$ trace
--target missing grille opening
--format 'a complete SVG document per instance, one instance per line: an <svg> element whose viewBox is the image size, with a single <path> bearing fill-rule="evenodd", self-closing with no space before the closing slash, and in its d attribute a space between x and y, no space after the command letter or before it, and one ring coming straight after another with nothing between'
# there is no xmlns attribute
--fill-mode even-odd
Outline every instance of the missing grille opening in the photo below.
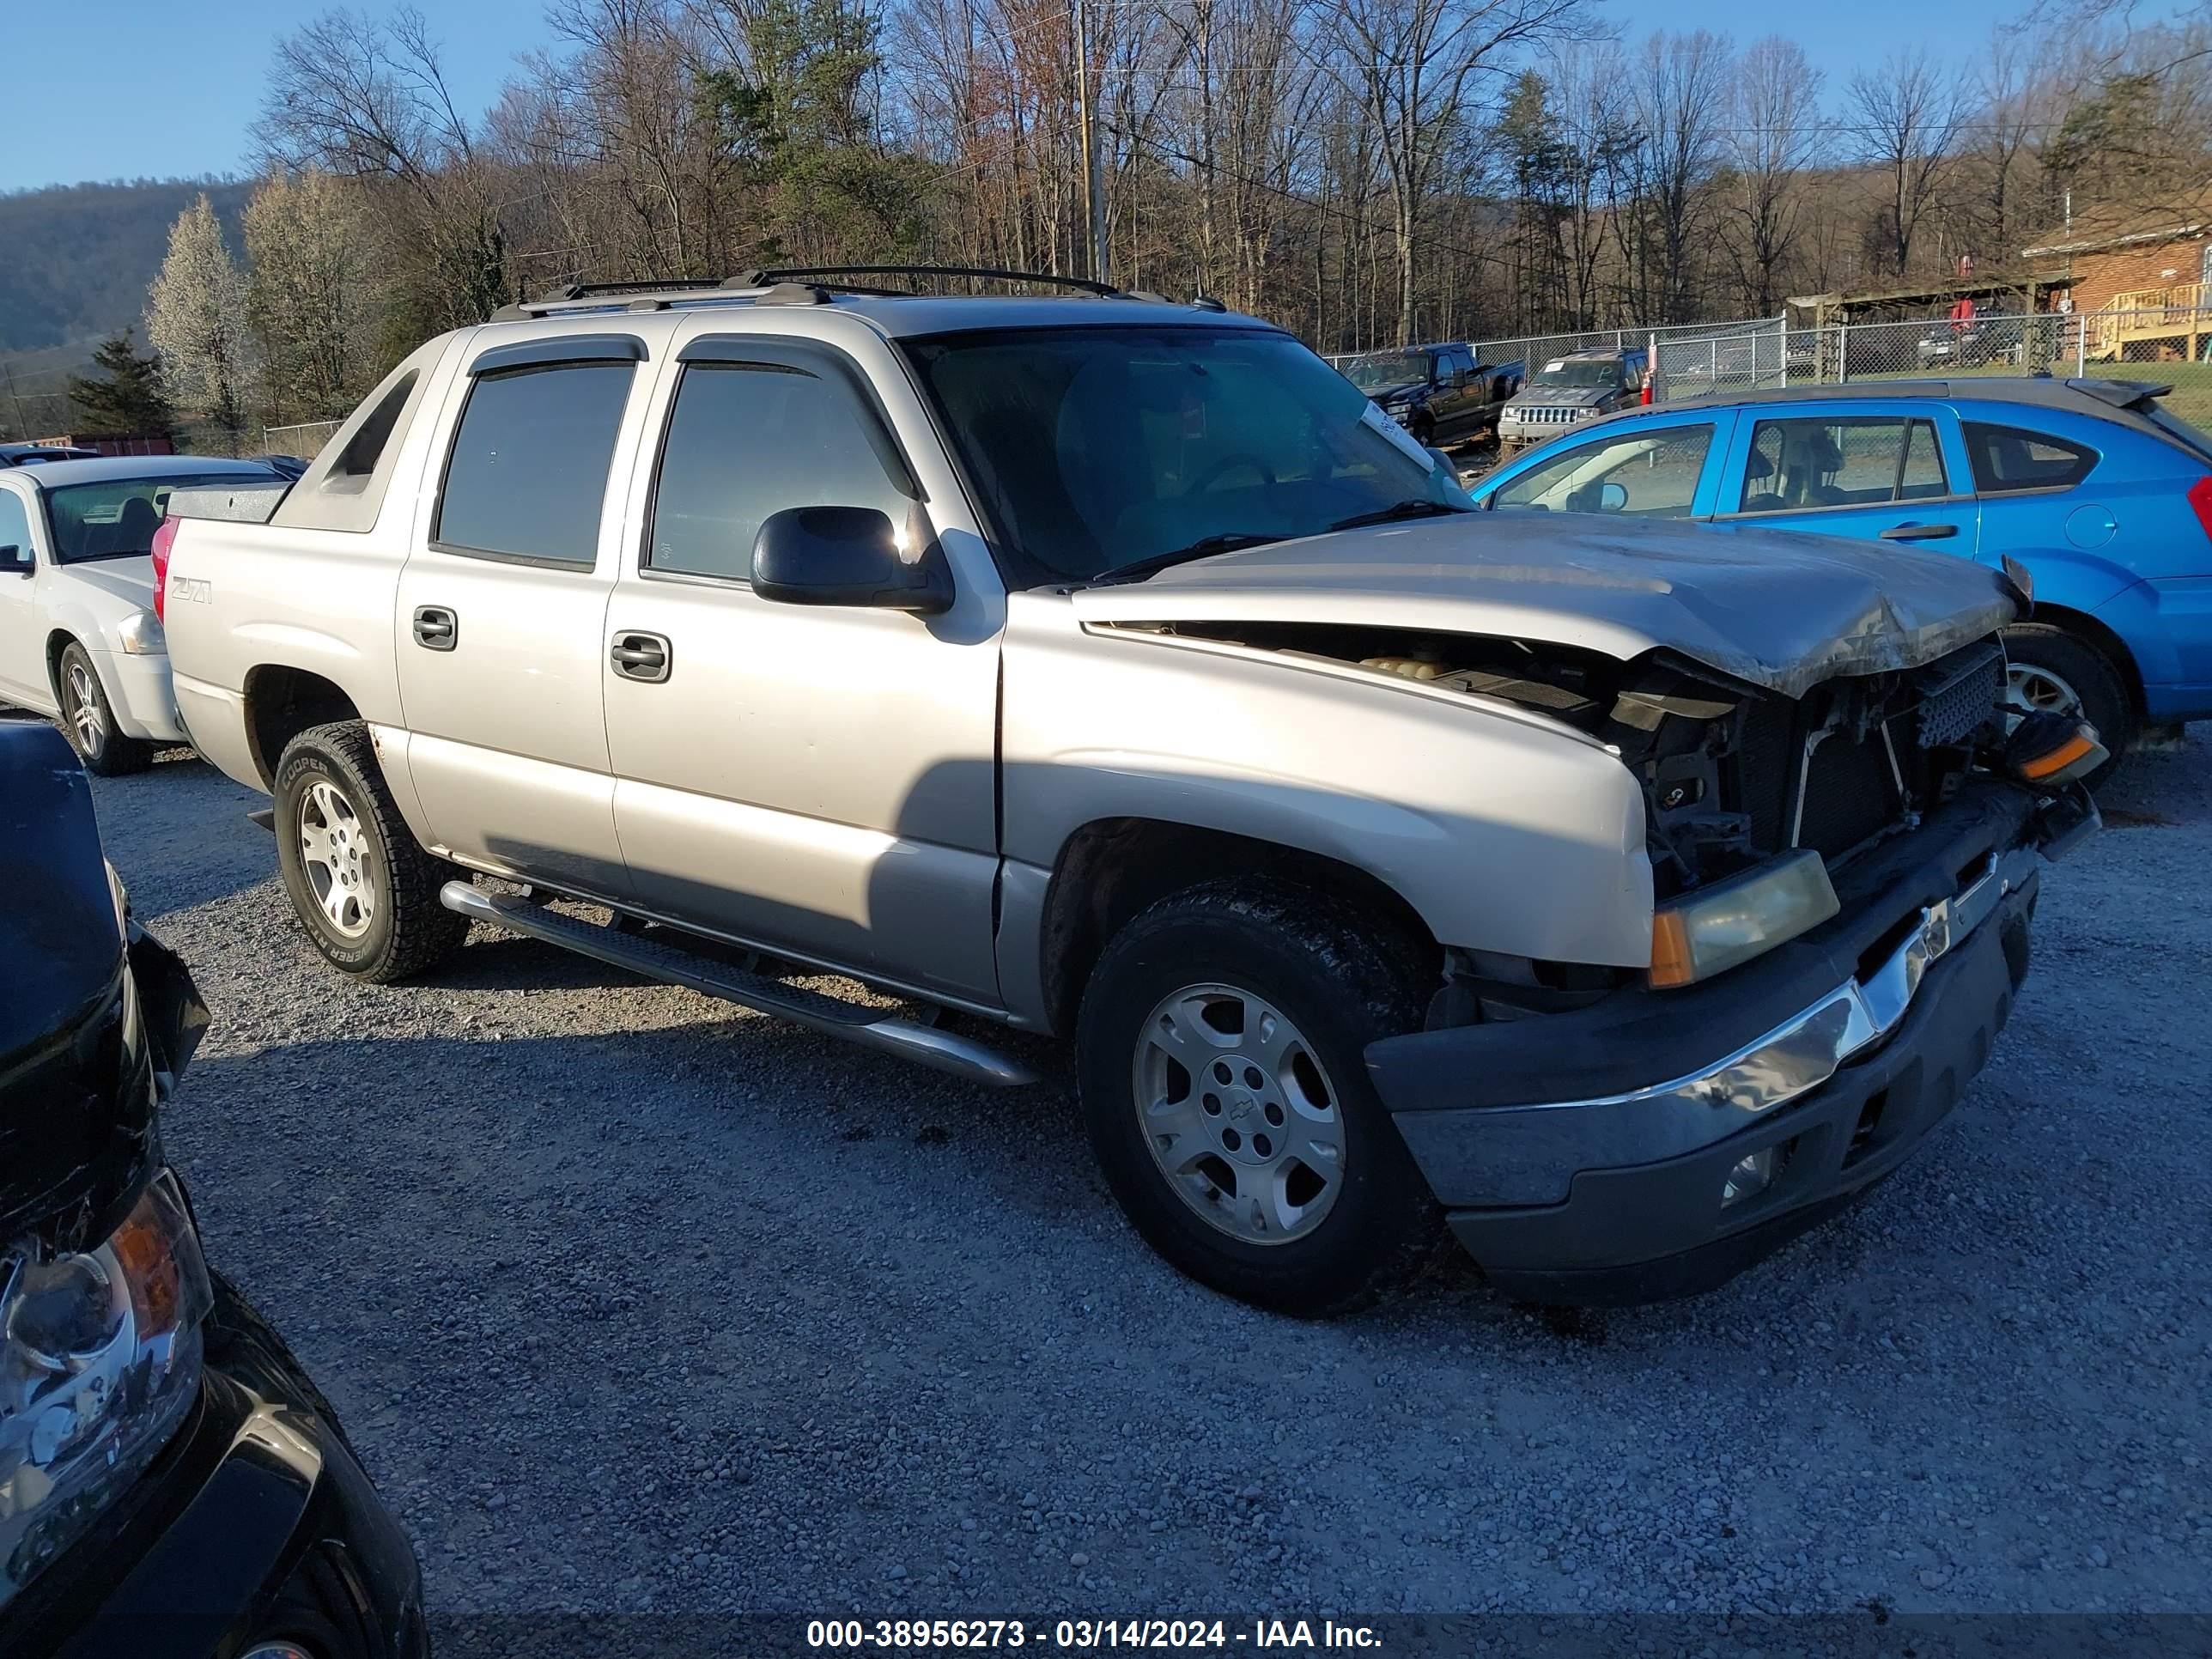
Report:
<svg viewBox="0 0 2212 1659"><path fill-rule="evenodd" d="M1847 1169L1871 1150L1886 1108L1888 1091L1883 1088L1871 1095L1863 1106L1845 1154L1844 1164Z"/></svg>

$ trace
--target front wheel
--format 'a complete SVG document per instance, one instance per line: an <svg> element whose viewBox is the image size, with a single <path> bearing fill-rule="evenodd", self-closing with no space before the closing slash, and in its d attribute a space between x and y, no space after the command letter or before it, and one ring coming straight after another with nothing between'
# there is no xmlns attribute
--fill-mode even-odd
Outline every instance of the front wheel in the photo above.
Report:
<svg viewBox="0 0 2212 1659"><path fill-rule="evenodd" d="M464 872L421 848L393 803L366 727L357 721L312 726L292 739L281 756L275 781L275 820L280 872L295 911L319 952L343 972L376 982L396 981L428 969L459 945L467 920L442 908L437 893L445 881Z"/></svg>
<svg viewBox="0 0 2212 1659"><path fill-rule="evenodd" d="M1420 1006L1407 945L1370 928L1330 896L1273 881L1239 879L1210 883L1164 899L1128 924L1106 947L1084 995L1078 1030L1078 1070L1089 1136L1112 1192L1142 1237L1176 1267L1217 1290L1279 1312L1316 1317L1353 1310L1410 1275L1440 1236L1441 1214L1368 1078L1363 1055L1370 1042L1418 1028Z"/></svg>
<svg viewBox="0 0 2212 1659"><path fill-rule="evenodd" d="M57 691L63 729L89 772L100 776L114 776L143 771L151 763L153 745L124 734L118 729L115 714L88 653L81 643L72 641L64 648L57 665Z"/></svg>
<svg viewBox="0 0 2212 1659"><path fill-rule="evenodd" d="M2051 624L2032 623L2010 626L2002 631L2008 670L2004 707L2011 716L2046 710L2087 719L2094 727L2112 758L2084 781L2094 788L2112 777L2136 734L2134 707L2120 673L2105 653L2072 632Z"/></svg>

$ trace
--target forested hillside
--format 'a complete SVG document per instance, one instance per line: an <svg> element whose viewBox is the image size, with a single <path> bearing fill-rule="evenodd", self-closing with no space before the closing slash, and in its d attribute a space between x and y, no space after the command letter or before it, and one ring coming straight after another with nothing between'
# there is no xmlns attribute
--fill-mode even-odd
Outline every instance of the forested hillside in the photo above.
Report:
<svg viewBox="0 0 2212 1659"><path fill-rule="evenodd" d="M0 195L0 434L35 436L68 425L67 376L85 370L101 337L142 322L149 286L161 266L171 223L204 191L234 236L251 185L200 180L146 180L73 185Z"/></svg>
<svg viewBox="0 0 2212 1659"><path fill-rule="evenodd" d="M218 212L233 231L249 191L247 185L187 180L143 180L124 183L85 184L0 195L0 246L8 251L0 265L0 352L15 353L96 340L100 336L139 319L144 309L148 287L161 266L171 224L203 190L209 193Z"/></svg>

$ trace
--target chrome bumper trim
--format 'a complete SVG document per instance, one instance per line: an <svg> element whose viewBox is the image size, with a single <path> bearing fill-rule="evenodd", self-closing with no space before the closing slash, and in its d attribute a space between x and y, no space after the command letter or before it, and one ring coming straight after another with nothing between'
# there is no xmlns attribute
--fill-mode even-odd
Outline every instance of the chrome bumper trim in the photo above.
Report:
<svg viewBox="0 0 2212 1659"><path fill-rule="evenodd" d="M1522 1109L1613 1106L1637 1103L1700 1104L1755 1115L1789 1103L1826 1082L1851 1059L1888 1036L1903 1020L1929 968L1969 937L2033 872L2037 854L2023 847L2002 856L1993 852L1972 882L1952 897L1923 908L1914 930L1871 975L1847 981L1773 1030L1699 1073L1626 1093L1583 1100L1534 1103Z"/></svg>

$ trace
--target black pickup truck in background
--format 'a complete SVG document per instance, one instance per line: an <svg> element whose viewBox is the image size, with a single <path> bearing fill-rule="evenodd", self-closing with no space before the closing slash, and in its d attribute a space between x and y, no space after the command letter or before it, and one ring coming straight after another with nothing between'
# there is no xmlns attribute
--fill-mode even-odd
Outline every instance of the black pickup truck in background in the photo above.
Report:
<svg viewBox="0 0 2212 1659"><path fill-rule="evenodd" d="M1342 364L1346 375L1423 445L1460 444L1494 429L1501 408L1520 388L1526 370L1523 362L1479 363L1467 343L1438 343L1369 354Z"/></svg>

